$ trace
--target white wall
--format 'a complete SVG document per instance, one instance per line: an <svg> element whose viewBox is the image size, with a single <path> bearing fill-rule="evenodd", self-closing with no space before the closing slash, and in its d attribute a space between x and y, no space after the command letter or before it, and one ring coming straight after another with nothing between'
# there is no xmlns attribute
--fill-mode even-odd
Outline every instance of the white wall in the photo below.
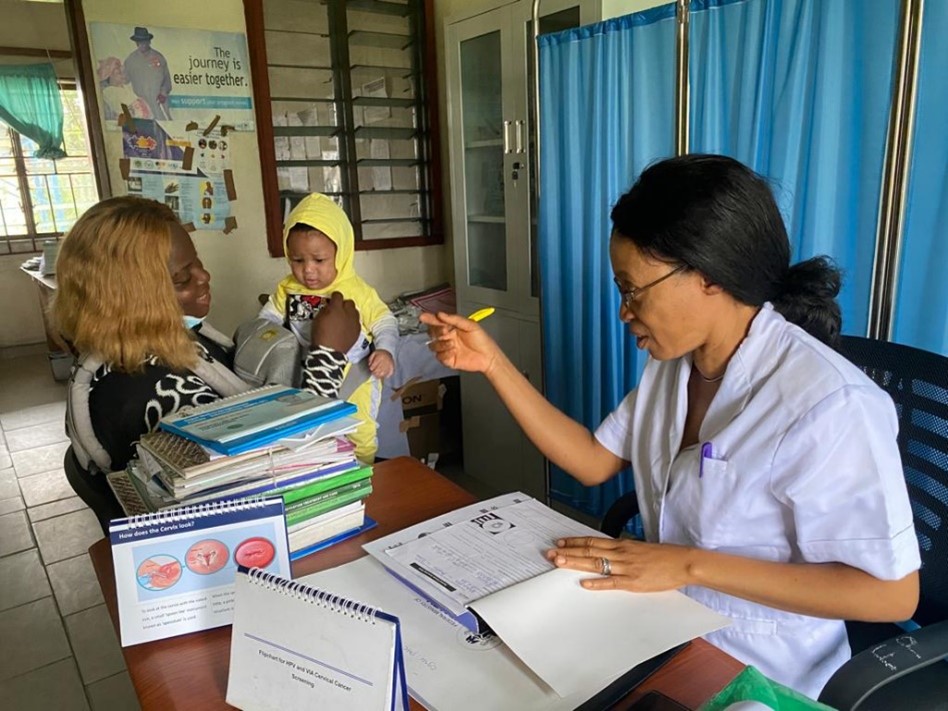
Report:
<svg viewBox="0 0 948 711"><path fill-rule="evenodd" d="M41 314L35 287L31 279L19 270L19 265L32 255L0 255L0 348L39 343L45 340ZM64 9L62 4L1 0L0 5L0 46L63 50L70 49ZM74 75L71 60L54 60L59 76L70 76ZM19 58L15 61L42 61L42 59Z"/></svg>

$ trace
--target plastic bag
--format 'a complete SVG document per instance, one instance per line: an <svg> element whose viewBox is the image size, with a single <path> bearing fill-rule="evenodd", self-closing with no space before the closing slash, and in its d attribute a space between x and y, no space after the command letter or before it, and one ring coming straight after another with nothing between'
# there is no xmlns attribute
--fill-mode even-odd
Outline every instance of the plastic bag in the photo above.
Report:
<svg viewBox="0 0 948 711"><path fill-rule="evenodd" d="M752 666L748 666L720 692L701 707L700 711L723 711L733 704L745 701L754 701L764 705L775 711L833 711L832 708L809 698L800 693L771 680Z"/></svg>

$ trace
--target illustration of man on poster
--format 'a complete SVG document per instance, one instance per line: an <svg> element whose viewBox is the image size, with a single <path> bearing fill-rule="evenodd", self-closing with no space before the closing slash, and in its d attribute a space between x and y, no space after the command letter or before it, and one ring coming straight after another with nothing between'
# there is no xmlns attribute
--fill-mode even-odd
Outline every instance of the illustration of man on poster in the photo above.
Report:
<svg viewBox="0 0 948 711"><path fill-rule="evenodd" d="M154 36L145 27L137 26L130 38L138 47L125 60L124 69L135 93L146 102L155 118L170 120L171 114L167 103L172 87L171 77L165 57L159 52L151 47L151 41Z"/></svg>

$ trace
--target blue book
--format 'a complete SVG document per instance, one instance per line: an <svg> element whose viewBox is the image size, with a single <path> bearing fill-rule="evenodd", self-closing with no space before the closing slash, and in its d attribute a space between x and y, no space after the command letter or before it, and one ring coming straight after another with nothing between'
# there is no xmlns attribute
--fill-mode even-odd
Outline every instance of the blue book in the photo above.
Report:
<svg viewBox="0 0 948 711"><path fill-rule="evenodd" d="M196 442L215 451L231 456L263 447L278 440L305 432L317 426L356 413L356 407L348 402L323 397L307 390L278 385L271 385L193 408L184 408L163 418L159 424L160 428Z"/></svg>

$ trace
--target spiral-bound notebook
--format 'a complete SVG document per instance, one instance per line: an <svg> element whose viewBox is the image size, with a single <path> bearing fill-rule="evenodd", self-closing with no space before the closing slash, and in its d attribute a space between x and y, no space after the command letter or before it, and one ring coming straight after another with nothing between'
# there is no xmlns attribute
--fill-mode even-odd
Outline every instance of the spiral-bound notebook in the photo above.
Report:
<svg viewBox="0 0 948 711"><path fill-rule="evenodd" d="M289 552L282 498L215 503L172 509L145 515L113 520L109 526L114 566L122 647L230 624L233 618L234 582L238 565L255 566L275 574L290 576Z"/></svg>
<svg viewBox="0 0 948 711"><path fill-rule="evenodd" d="M245 711L267 709L290 711L297 709L332 709L336 711L390 711L409 708L400 623L398 618L371 606L255 569L240 567L236 577L236 601L226 702Z"/></svg>

